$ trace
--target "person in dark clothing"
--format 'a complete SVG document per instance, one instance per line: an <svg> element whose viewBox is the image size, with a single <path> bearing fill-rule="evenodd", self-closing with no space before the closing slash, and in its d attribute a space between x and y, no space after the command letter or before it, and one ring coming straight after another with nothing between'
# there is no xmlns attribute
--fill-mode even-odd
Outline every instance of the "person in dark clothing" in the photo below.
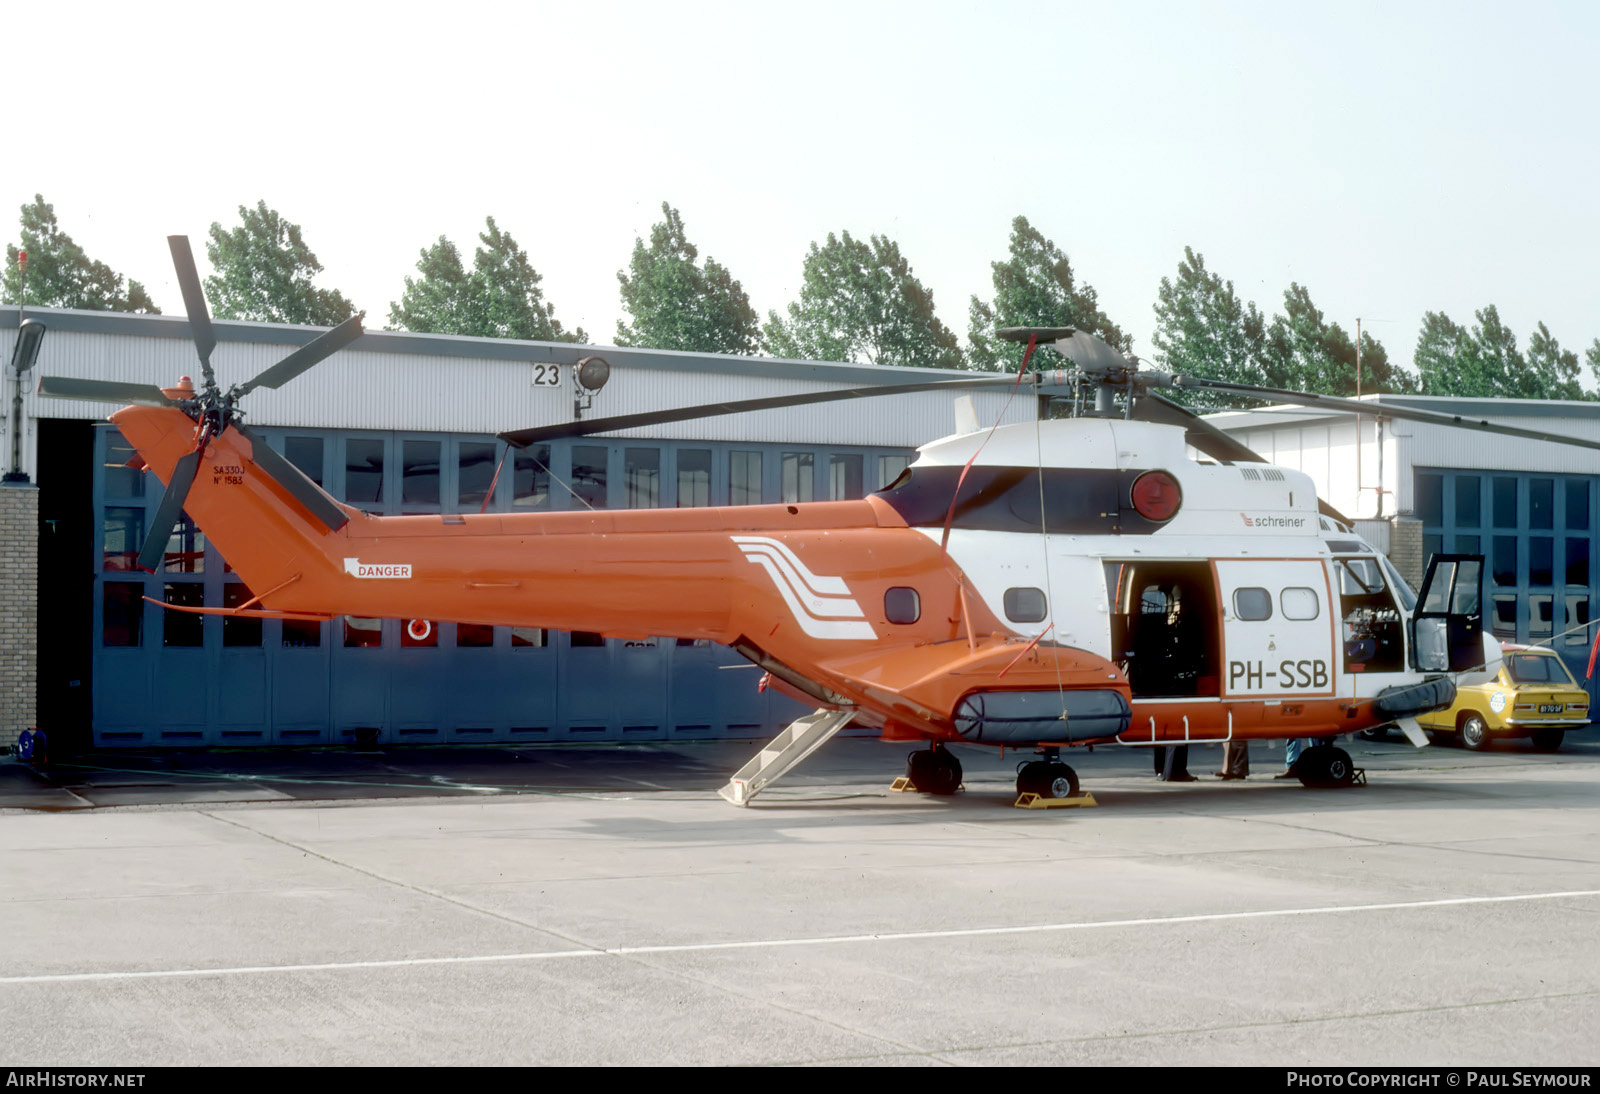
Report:
<svg viewBox="0 0 1600 1094"><path fill-rule="evenodd" d="M1154 766L1157 777L1162 780L1182 782L1195 781L1196 777L1187 771L1188 745L1176 746L1158 746L1154 748Z"/></svg>

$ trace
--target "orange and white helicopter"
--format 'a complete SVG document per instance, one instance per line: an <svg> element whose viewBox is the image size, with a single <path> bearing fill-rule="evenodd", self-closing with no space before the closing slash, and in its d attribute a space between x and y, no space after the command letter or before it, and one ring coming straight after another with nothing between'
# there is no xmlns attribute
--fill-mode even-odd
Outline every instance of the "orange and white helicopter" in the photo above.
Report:
<svg viewBox="0 0 1600 1094"><path fill-rule="evenodd" d="M928 444L895 483L862 500L694 509L374 516L334 500L241 423L238 401L256 387L279 387L362 334L352 318L242 385L220 391L208 360L216 341L186 238L169 239L204 375L201 389L45 378L42 395L131 403L111 419L166 489L139 564L156 569L181 511L187 511L256 595L241 608L168 608L269 618L391 617L588 631L621 638L664 636L722 642L764 669L771 686L816 708L759 753L721 792L742 805L847 723L878 729L885 740L926 742L907 762L912 787L936 795L956 792L963 771L949 744L995 745L1039 755L1019 768L1018 791L1052 799L1078 794L1078 779L1060 750L1089 743L1146 746L1242 740L1329 737L1398 721L1421 744L1412 716L1451 704L1455 673L1483 669L1499 648L1481 629L1481 557L1436 556L1418 600L1386 559L1318 500L1308 475L1271 465L1156 390L1202 388L1373 413L1352 401L1145 371L1097 338L1071 329L1010 329L1008 338L1055 347L1074 367L1051 377L1070 386L1072 416L960 433ZM561 424L500 435L511 445L722 414L946 386L1040 383L1025 359L1022 374L817 393ZM1307 785L1349 786L1356 774L1345 751L1326 744L1306 750L1296 768ZM1382 413L1600 448L1600 444L1387 406Z"/></svg>

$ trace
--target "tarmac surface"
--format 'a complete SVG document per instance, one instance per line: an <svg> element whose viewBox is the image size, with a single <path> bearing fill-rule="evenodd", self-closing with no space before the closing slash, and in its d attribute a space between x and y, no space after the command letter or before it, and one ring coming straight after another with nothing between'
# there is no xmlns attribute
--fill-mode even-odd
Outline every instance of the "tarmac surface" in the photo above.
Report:
<svg viewBox="0 0 1600 1094"><path fill-rule="evenodd" d="M906 747L838 738L744 810L713 793L757 747L749 741L467 749L103 753L42 768L0 763L0 1065L121 1067L210 1064L925 1065L1101 1064L1403 1066L1597 1066L1600 1058L1600 734L1591 729L1551 755L1511 741L1482 754L1394 741L1346 743L1368 785L1317 791L1275 778L1283 751L1256 744L1249 781L1217 781L1218 748L1192 750L1193 784L1155 781L1147 751L1108 749L1069 756L1098 807L1036 811L1012 808L1014 755L961 747L966 790L945 800L889 791Z"/></svg>

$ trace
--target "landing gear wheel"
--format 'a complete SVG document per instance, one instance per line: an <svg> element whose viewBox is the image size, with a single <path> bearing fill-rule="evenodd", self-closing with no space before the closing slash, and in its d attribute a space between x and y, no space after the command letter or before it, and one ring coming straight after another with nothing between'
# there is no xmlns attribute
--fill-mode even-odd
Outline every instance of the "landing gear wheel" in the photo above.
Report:
<svg viewBox="0 0 1600 1094"><path fill-rule="evenodd" d="M1320 745L1305 749L1295 767L1303 786L1315 788L1341 788L1353 785L1355 780L1355 769L1350 756L1342 749L1332 746Z"/></svg>
<svg viewBox="0 0 1600 1094"><path fill-rule="evenodd" d="M1018 769L1017 786L1019 794L1037 794L1040 798L1057 799L1071 797L1079 794L1079 781L1074 769L1065 763L1046 761L1036 761L1024 764Z"/></svg>
<svg viewBox="0 0 1600 1094"><path fill-rule="evenodd" d="M1531 740L1534 747L1542 751L1558 751L1564 741L1564 730L1557 728L1542 728L1534 730L1531 734Z"/></svg>
<svg viewBox="0 0 1600 1094"><path fill-rule="evenodd" d="M1470 714L1461 723L1458 733L1460 743L1464 748L1474 751L1482 750L1488 745L1490 736L1486 723L1482 717L1476 714Z"/></svg>
<svg viewBox="0 0 1600 1094"><path fill-rule="evenodd" d="M962 782L963 772L959 760L943 746L936 746L931 749L914 751L908 755L906 774L914 789L920 792L943 796L955 795Z"/></svg>

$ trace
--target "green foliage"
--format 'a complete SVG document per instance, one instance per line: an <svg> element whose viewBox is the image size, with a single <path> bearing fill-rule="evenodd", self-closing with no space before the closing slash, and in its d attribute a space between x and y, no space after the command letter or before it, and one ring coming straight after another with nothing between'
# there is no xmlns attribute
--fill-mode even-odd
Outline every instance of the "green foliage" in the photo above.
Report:
<svg viewBox="0 0 1600 1094"><path fill-rule="evenodd" d="M333 327L356 313L353 304L336 290L322 289L312 284L313 277L324 269L314 254L305 243L299 226L286 220L262 201L253 209L240 205L241 225L226 232L217 221L211 225L206 250L215 274L203 281L210 306L218 318Z"/></svg>
<svg viewBox="0 0 1600 1094"><path fill-rule="evenodd" d="M1346 397L1357 395L1357 347L1350 335L1337 324L1329 324L1305 287L1293 282L1284 295L1284 312L1267 321L1254 303L1241 303L1231 283L1205 268L1203 256L1186 247L1176 280L1163 279L1156 304L1157 324L1153 337L1157 360L1169 371L1237 383ZM1414 392L1412 377L1390 363L1383 345L1365 331L1361 335L1359 392ZM1259 405L1258 401L1212 393L1186 393L1183 401L1198 408Z"/></svg>
<svg viewBox="0 0 1600 1094"><path fill-rule="evenodd" d="M1256 304L1242 302L1234 291L1233 283L1206 269L1204 257L1186 246L1176 280L1162 279L1155 308L1157 323L1152 336L1156 360L1166 371L1243 384L1264 385L1270 383L1265 366L1266 323ZM1162 393L1199 409L1253 404L1249 401L1209 392Z"/></svg>
<svg viewBox="0 0 1600 1094"><path fill-rule="evenodd" d="M1576 400L1587 398L1578 380L1579 370L1579 359L1575 351L1563 350L1541 320L1534 333L1530 335L1526 357L1530 384L1546 393L1539 397L1551 399Z"/></svg>
<svg viewBox="0 0 1600 1094"><path fill-rule="evenodd" d="M1426 313L1415 353L1425 394L1496 398L1559 399L1594 399L1579 384L1580 363L1576 352L1562 349L1542 321L1529 340L1526 356L1519 350L1516 336L1501 320L1494 304L1476 312L1477 323L1469 332L1441 313ZM1600 339L1585 353L1591 367L1600 377L1600 345Z"/></svg>
<svg viewBox="0 0 1600 1094"><path fill-rule="evenodd" d="M1356 343L1340 325L1327 323L1303 286L1293 282L1285 294L1285 314L1275 316L1267 332L1263 358L1269 386L1349 398L1357 394L1414 392L1415 385L1408 373L1390 364L1385 348L1366 331L1362 335L1358 386Z"/></svg>
<svg viewBox="0 0 1600 1094"><path fill-rule="evenodd" d="M826 361L849 361L919 367L960 368L963 359L955 335L936 318L931 294L916 278L896 244L883 236L872 236L869 242L854 240L847 231L838 239L830 232L824 247L812 242L804 266L800 300L789 305L787 321L771 311L763 331L766 350L773 356Z"/></svg>
<svg viewBox="0 0 1600 1094"><path fill-rule="evenodd" d="M622 302L632 322L617 324L617 345L710 353L753 354L759 350L760 330L759 317L742 288L725 267L708 257L703 268L696 265L698 250L687 240L680 214L663 201L664 222L653 225L649 247L637 237L628 272L618 271Z"/></svg>
<svg viewBox="0 0 1600 1094"><path fill-rule="evenodd" d="M5 300L35 306L161 314L140 282L129 279L124 292L124 278L103 263L89 259L81 247L59 227L53 207L37 194L32 203L21 206L20 245L7 245L3 284ZM21 299L25 281L18 266L19 251L28 255L25 283L26 299Z"/></svg>
<svg viewBox="0 0 1600 1094"><path fill-rule="evenodd" d="M1585 360L1597 382L1600 383L1600 337L1597 337L1585 351ZM1595 396L1586 396L1590 398L1595 398Z"/></svg>
<svg viewBox="0 0 1600 1094"><path fill-rule="evenodd" d="M1087 284L1077 284L1067 255L1031 225L1025 216L1017 216L1012 223L1008 261L991 263L995 299L989 303L972 296L969 309L969 363L973 368L1013 372L1020 368L1025 346L995 338L997 328L1020 326L1074 327L1092 333L1125 352L1131 348L1131 339L1099 309L1095 290Z"/></svg>
<svg viewBox="0 0 1600 1094"><path fill-rule="evenodd" d="M500 230L492 217L486 217L486 230L478 236L483 245L475 250L473 271L465 272L458 247L442 235L432 247L422 250L417 266L421 279L406 278L401 301L391 303L388 322L408 331L545 341L588 342L581 326L568 333L554 316L554 307L543 300L540 275L533 269L527 255L509 234Z"/></svg>

